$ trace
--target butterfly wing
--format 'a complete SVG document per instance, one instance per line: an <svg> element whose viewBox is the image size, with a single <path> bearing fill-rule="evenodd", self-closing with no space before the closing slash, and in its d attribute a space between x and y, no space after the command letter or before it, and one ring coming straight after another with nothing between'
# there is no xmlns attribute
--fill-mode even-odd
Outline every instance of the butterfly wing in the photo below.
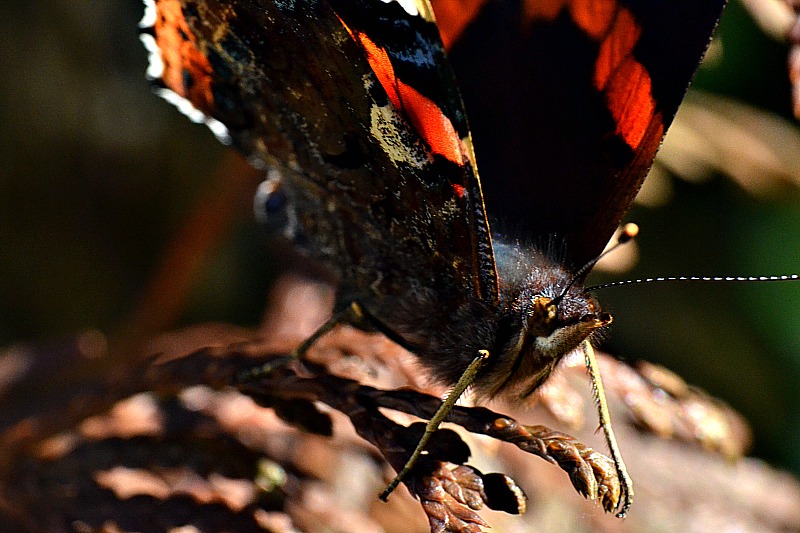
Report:
<svg viewBox="0 0 800 533"><path fill-rule="evenodd" d="M167 96L187 98L223 140L229 140L256 164L278 170L304 236L310 240L307 249L342 277L344 299L357 298L378 318L391 317L391 302L422 291L434 291L436 302L455 305L470 300L497 301L497 278L488 226L463 106L427 2L360 0L273 1L269 0L157 0L149 16L152 28L147 44L156 55L152 76L168 89Z"/></svg>
<svg viewBox="0 0 800 533"><path fill-rule="evenodd" d="M726 0L432 0L469 115L487 204L487 211L536 244L566 243L562 252L573 267L580 267L602 250L635 197L709 42Z"/></svg>

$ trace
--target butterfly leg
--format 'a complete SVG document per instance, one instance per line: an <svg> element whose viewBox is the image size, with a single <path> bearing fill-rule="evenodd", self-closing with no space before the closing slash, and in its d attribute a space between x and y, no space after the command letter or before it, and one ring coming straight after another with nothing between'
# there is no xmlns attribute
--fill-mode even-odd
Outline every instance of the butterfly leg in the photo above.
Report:
<svg viewBox="0 0 800 533"><path fill-rule="evenodd" d="M627 513L632 503L634 493L632 480L628 473L624 462L612 427L602 380L599 371L593 348L588 341L584 341L583 348L587 368L591 378L600 425L602 429L615 466L620 484L621 496L617 516L622 519Z"/></svg>
<svg viewBox="0 0 800 533"><path fill-rule="evenodd" d="M414 351L415 347L406 341L365 310L358 301L353 300L348 305L337 312L287 356L274 359L268 363L246 371L239 376L239 381L246 381L250 379L254 379L269 373L295 360L302 360L309 349L322 337L339 324L344 323L371 331L377 331L383 334L393 341L409 351Z"/></svg>
<svg viewBox="0 0 800 533"><path fill-rule="evenodd" d="M238 380L243 381L254 379L269 373L295 360L302 360L309 349L323 336L329 332L337 325L341 323L360 322L363 318L363 313L360 306L356 302L352 302L349 306L336 313L288 355L283 357L276 358L262 365L248 370L239 375Z"/></svg>
<svg viewBox="0 0 800 533"><path fill-rule="evenodd" d="M407 461L401 470L379 496L381 500L386 501L388 497L413 468L423 452L430 439L450 412L457 401L468 387L474 382L476 376L489 356L489 352L485 350L479 350L478 354L463 373L456 384L449 392L436 412L426 425L425 432Z"/></svg>
<svg viewBox="0 0 800 533"><path fill-rule="evenodd" d="M347 319L348 323L365 331L380 333L396 344L413 353L417 353L418 347L411 343L387 326L356 301L349 303L350 314Z"/></svg>

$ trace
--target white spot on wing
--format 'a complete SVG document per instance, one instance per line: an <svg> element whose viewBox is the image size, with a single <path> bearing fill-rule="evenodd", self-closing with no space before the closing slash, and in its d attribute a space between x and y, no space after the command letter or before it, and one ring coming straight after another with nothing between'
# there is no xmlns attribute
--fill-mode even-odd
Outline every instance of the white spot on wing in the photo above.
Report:
<svg viewBox="0 0 800 533"><path fill-rule="evenodd" d="M147 79L152 80L160 79L163 75L164 71L164 64L162 58L161 52L156 42L155 38L151 35L143 33L139 35L140 39L148 53L148 66L146 72Z"/></svg>
<svg viewBox="0 0 800 533"><path fill-rule="evenodd" d="M410 145L406 139L407 135L394 107L390 105L384 106L372 105L371 110L371 134L377 140L384 151L395 164L402 162L417 168L423 168L429 161L429 157L417 143Z"/></svg>
<svg viewBox="0 0 800 533"><path fill-rule="evenodd" d="M206 115L201 111L194 107L190 101L169 89L164 88L156 89L156 93L170 103L176 106L180 112L187 116L191 120L196 123L204 123L212 131L219 141L226 145L232 144L232 139L226 126L221 122L213 118Z"/></svg>
<svg viewBox="0 0 800 533"><path fill-rule="evenodd" d="M149 28L154 26L157 19L157 9L154 0L144 0L145 10L142 18L139 23L139 28Z"/></svg>
<svg viewBox="0 0 800 533"><path fill-rule="evenodd" d="M396 2L411 16L419 16L419 10L416 4L415 0L380 0L385 3Z"/></svg>

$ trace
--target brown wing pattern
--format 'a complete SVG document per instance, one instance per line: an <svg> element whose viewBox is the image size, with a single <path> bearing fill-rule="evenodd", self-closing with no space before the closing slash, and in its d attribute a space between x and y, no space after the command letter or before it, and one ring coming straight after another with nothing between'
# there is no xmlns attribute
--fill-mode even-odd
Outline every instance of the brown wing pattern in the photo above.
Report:
<svg viewBox="0 0 800 533"><path fill-rule="evenodd" d="M477 297L491 303L497 300L497 280L491 243L463 107L434 22L407 11L407 3L370 1L158 0L153 33L165 63L160 78L167 87L225 126L234 144L257 164L278 169L311 253L329 265L343 278L343 299L358 298L380 319L387 295L400 298L425 291L450 296L436 301L456 304Z"/></svg>

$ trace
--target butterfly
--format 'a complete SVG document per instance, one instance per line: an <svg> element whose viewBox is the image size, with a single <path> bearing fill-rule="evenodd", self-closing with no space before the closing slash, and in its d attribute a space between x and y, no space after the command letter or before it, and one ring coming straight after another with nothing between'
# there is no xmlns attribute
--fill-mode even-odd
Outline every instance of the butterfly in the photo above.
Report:
<svg viewBox="0 0 800 533"><path fill-rule="evenodd" d="M408 462L384 494L384 498L401 480L458 397L470 386L480 397L526 398L545 382L565 355L582 346L590 358L592 341L612 320L582 285L584 278L631 204L709 41L725 0L459 0L244 0L157 0L148 7L143 40L152 53L149 74L163 96L270 173L264 202L267 221L337 277L339 289L332 319L298 349L300 353L338 322L380 331L413 353L435 380L454 386ZM600 418L625 489L619 514L625 514L634 493L602 406ZM503 217L510 230L493 233L490 216Z"/></svg>

